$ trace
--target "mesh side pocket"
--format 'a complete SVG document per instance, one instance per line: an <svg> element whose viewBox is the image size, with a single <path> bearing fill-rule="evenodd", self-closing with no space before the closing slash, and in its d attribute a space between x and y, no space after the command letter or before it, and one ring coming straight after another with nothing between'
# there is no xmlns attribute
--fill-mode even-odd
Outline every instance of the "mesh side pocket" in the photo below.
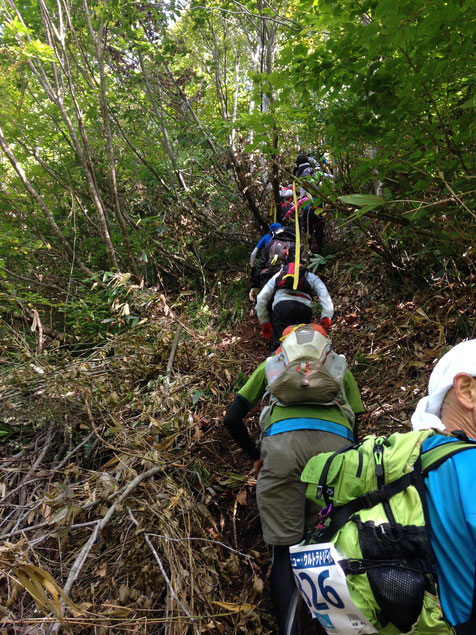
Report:
<svg viewBox="0 0 476 635"><path fill-rule="evenodd" d="M428 582L427 577L429 570L429 544L426 530L422 527L403 526L391 527L387 525L376 526L371 522L358 524L360 545L363 559L376 563L367 567L367 575L374 596L381 610L379 619L382 623L391 622L404 633L410 631L413 624L417 621L422 609L424 594Z"/></svg>

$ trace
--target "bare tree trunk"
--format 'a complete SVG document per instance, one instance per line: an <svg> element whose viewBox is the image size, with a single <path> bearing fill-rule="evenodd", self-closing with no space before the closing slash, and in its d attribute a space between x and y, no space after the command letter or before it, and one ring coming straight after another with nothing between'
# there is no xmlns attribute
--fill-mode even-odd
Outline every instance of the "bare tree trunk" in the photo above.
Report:
<svg viewBox="0 0 476 635"><path fill-rule="evenodd" d="M56 55L57 63L51 62L55 87L52 86L40 60L29 59L28 64L31 70L48 97L58 108L69 132L73 146L83 169L90 194L96 209L108 260L110 266L119 269L109 230L105 209L96 182L92 160L81 110L76 97L73 80L69 65L68 53L65 45L66 35L62 9L59 1L57 5L58 13L58 28L53 22L46 6L44 0L39 0L40 7L48 43ZM79 137L64 104L66 89L73 104L79 132ZM18 8L12 0L7 0L20 21L24 25L23 19ZM26 32L25 37L31 42L31 36ZM68 20L71 26L70 17L65 3Z"/></svg>
<svg viewBox="0 0 476 635"><path fill-rule="evenodd" d="M238 104L239 88L239 79L240 59L235 49L235 63L234 86L234 97L233 102L232 123L235 124L237 117ZM230 142L232 151L235 152L235 141L236 131L235 127L233 127L230 134Z"/></svg>
<svg viewBox="0 0 476 635"><path fill-rule="evenodd" d="M224 90L220 72L220 57L218 47L217 35L212 23L209 19L208 24L209 30L213 37L213 43L211 47L211 53L213 57L214 65L215 86L221 113L222 117L225 121L228 121L228 112L225 94L226 88ZM225 77L225 84L226 82L226 75Z"/></svg>
<svg viewBox="0 0 476 635"><path fill-rule="evenodd" d="M102 22L96 35L92 26L87 0L83 0L86 19L90 35L94 43L100 78L100 103L109 160L109 173L115 214L121 229L126 254L133 276L137 282L140 282L140 275L132 252L132 248L125 219L122 212L118 193L114 151L109 118L109 110L107 97L102 44L102 39L104 32L104 28Z"/></svg>

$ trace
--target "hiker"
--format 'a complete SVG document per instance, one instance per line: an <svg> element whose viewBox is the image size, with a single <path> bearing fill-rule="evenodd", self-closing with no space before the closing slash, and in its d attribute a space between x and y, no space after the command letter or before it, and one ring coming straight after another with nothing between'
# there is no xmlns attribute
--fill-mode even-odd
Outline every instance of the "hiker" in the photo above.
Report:
<svg viewBox="0 0 476 635"><path fill-rule="evenodd" d="M298 213L307 202L311 202L311 198L306 194L306 195L302 197L297 200ZM295 212L295 206L293 203L289 208L284 216L284 221L288 221L291 220Z"/></svg>
<svg viewBox="0 0 476 635"><path fill-rule="evenodd" d="M251 289L249 295L249 297L252 302L256 302L257 296L261 288L260 280L256 273L256 262L258 253L273 239L276 231L283 228L279 222L273 222L269 228L269 232L262 236L253 250L250 256L251 278Z"/></svg>
<svg viewBox="0 0 476 635"><path fill-rule="evenodd" d="M321 453L310 459L301 476L301 481L307 484L306 497L319 508L319 521L301 544L290 547L291 562L299 591L314 616L327 633L425 633L468 635L476 633L476 490L474 465L476 460L476 339L457 345L438 362L431 375L427 397L421 399L412 418L413 432L397 432L387 437L368 435L357 445L350 445L334 453Z"/></svg>
<svg viewBox="0 0 476 635"><path fill-rule="evenodd" d="M294 168L293 169L293 175L299 178L305 176L309 176L314 173L314 169L311 164L307 155L303 153L299 153L297 156Z"/></svg>
<svg viewBox="0 0 476 635"><path fill-rule="evenodd" d="M293 205L293 194L292 186L285 187L280 190L281 205L280 204L281 210L281 218L284 219L287 212Z"/></svg>
<svg viewBox="0 0 476 635"><path fill-rule="evenodd" d="M337 450L351 442L353 437L352 419L364 411L356 381L348 369L344 370L341 384L350 417L344 414L343 409L326 396L326 405L294 402L291 406L272 400L270 407L263 409L260 419L262 437L260 449L250 436L243 420L256 403L260 403L268 389L270 370L266 368L267 362L279 360L279 349L275 355L261 363L238 393L225 415L224 424L233 439L253 462L253 471L257 478L257 500L264 541L272 547L272 560L270 580L271 597L278 623L280 633L294 635L298 632L293 624L297 592L290 563L289 546L301 541L306 531L318 519L313 506L306 503L304 486L300 479L301 472L309 458L317 453ZM294 338L294 351L299 340L299 333L304 328L303 341L308 343L311 335L328 345L329 341L323 328L315 324L289 328L282 344L284 348L289 339Z"/></svg>
<svg viewBox="0 0 476 635"><path fill-rule="evenodd" d="M315 171L311 164L307 155L303 153L299 153L297 156L294 168L293 169L293 175L298 178L307 177L312 177ZM301 198L306 195L306 191L304 187L301 186L299 190L299 197Z"/></svg>
<svg viewBox="0 0 476 635"><path fill-rule="evenodd" d="M428 474L425 480L425 487L431 533L430 540L436 559L439 587L439 595L444 617L454 626L473 620L472 624L465 630L456 628L456 633L476 633L476 501L475 456L474 451L464 451L453 456ZM476 338L458 344L440 359L431 373L428 388L428 395L419 401L411 420L413 428L417 430L432 428L449 432L461 431L471 439L476 439ZM436 435L423 442L423 450L435 444L445 443L445 438Z"/></svg>
<svg viewBox="0 0 476 635"><path fill-rule="evenodd" d="M310 250L312 254L318 254L322 252L322 250L324 239L325 215L323 208L315 206L316 199L303 204L301 215L301 231L309 236Z"/></svg>
<svg viewBox="0 0 476 635"><path fill-rule="evenodd" d="M290 226L274 230L272 239L267 242L261 253L259 262L256 266L253 279L253 286L261 289L275 273L279 271L283 263L286 263L295 256L295 245L296 241L295 230L294 226Z"/></svg>
<svg viewBox="0 0 476 635"><path fill-rule="evenodd" d="M325 285L317 275L306 270L303 265L299 265L299 282L297 290L293 289L293 278L295 262L291 262L283 266L267 283L262 289L257 297L256 306L257 316L262 329L263 339L272 340L273 349L277 348L284 329L291 324L305 324L312 321L312 300L316 295L321 305L321 314L319 324L326 330L331 326L331 322L334 312L334 308L332 300Z"/></svg>
<svg viewBox="0 0 476 635"><path fill-rule="evenodd" d="M301 232L309 236L310 244L310 249L312 253L319 253L322 251L324 232L324 227L325 219L322 207L316 207L318 199L309 197L307 194L297 201L297 204L300 216L299 221ZM293 203L288 209L283 218L284 221L290 221L295 211L295 206Z"/></svg>

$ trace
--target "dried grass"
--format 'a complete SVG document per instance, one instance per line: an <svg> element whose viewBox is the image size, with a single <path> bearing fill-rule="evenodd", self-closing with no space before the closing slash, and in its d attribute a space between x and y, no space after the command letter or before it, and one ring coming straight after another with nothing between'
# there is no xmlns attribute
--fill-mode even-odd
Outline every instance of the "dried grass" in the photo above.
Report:
<svg viewBox="0 0 476 635"><path fill-rule="evenodd" d="M221 335L211 329L198 331L169 308L161 295L145 323L83 357L62 356L52 349L3 375L0 390L0 417L18 432L1 445L0 572L0 627L9 633L67 632L72 633L268 633L273 627L264 581L269 559L261 539L249 468L226 435L220 419L236 388L266 355L252 314L240 330ZM403 295L368 249L353 253L353 263L341 256L321 273L337 306L332 334L335 350L345 353L359 385L367 411L363 418L362 431L384 433L406 429L416 400L423 394L434 361L448 345L475 334L470 279L451 285L443 274L429 287Z"/></svg>
<svg viewBox="0 0 476 635"><path fill-rule="evenodd" d="M231 527L234 520L225 508L220 529L210 499L236 495L249 479L229 471L222 459L215 466L203 451L207 436L213 434L231 383L230 368L237 364L230 349L219 348L219 335L197 333L162 305L146 325L83 358L68 362L59 370L57 360L41 359L4 380L1 409L9 424L23 431L19 439L9 439L1 462L3 503L0 512L0 569L5 576L1 585L0 625L12 632L28 633L28 625L42 625L46 632L136 632L141 633L266 632L258 612L263 587L256 558L237 549L223 533L223 526ZM183 331L175 356L170 352L179 323ZM37 422L37 429L32 432L31 421ZM50 617L38 615L38 607Z"/></svg>

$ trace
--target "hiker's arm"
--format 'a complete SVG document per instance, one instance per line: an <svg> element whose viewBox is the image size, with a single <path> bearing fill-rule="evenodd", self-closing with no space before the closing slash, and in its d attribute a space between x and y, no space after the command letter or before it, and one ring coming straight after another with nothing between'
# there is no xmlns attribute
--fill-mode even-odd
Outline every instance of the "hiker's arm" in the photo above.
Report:
<svg viewBox="0 0 476 635"><path fill-rule="evenodd" d="M265 234L265 235L261 237L261 238L256 245L250 256L250 265L252 268L255 267L257 259L258 253L259 253L261 249L262 251L268 242L269 242L270 236L269 234Z"/></svg>
<svg viewBox="0 0 476 635"><path fill-rule="evenodd" d="M256 307L256 311L257 315L260 325L266 324L270 321L267 306L272 297L274 292L275 282L275 276L273 276L263 288L259 294L257 300Z"/></svg>
<svg viewBox="0 0 476 635"><path fill-rule="evenodd" d="M232 438L247 455L255 462L260 458L260 451L256 444L251 438L243 422L243 420L249 411L249 407L245 400L238 395L227 410L224 420L224 424Z"/></svg>
<svg viewBox="0 0 476 635"><path fill-rule="evenodd" d="M255 247L250 256L250 265L252 268L255 267L257 255L259 250L258 247Z"/></svg>
<svg viewBox="0 0 476 635"><path fill-rule="evenodd" d="M320 278L314 274L308 273L307 280L311 287L317 296L321 305L321 318L325 317L332 318L334 313L334 306L332 300L326 287Z"/></svg>
<svg viewBox="0 0 476 635"><path fill-rule="evenodd" d="M355 418L353 429L354 444L359 442L359 421L360 413L358 414L354 414Z"/></svg>

